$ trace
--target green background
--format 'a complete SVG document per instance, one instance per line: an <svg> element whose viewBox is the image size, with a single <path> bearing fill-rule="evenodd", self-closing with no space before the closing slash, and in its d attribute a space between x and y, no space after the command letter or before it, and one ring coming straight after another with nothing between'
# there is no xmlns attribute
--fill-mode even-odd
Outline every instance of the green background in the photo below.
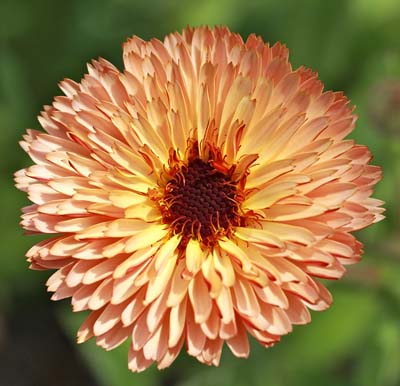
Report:
<svg viewBox="0 0 400 386"><path fill-rule="evenodd" d="M0 0L0 208L0 241L0 386L45 386L49 385L122 386L132 385L227 386L258 385L282 386L301 385L346 386L400 386L400 206L398 198L400 183L400 6L399 0L355 0L351 1L215 0L192 1L176 0L116 0L108 1ZM101 55L122 69L122 42L134 33L145 39L163 36L187 25L224 24L245 37L253 31L272 43L280 40L289 46L293 67L304 65L317 70L327 89L343 90L357 107L358 125L351 137L370 147L375 156L374 163L383 167L384 179L377 187L375 196L386 201L387 219L358 234L366 250L362 263L351 267L343 280L328 285L334 296L334 305L324 313L313 313L313 323L297 328L277 346L267 351L253 342L249 360L236 359L225 349L219 368L208 368L182 353L172 367L159 373L154 367L141 374L132 374L127 369L127 345L107 353L90 342L78 347L74 342L75 331L83 316L71 313L68 301L51 303L43 285L49 273L29 271L23 255L38 237L24 237L18 224L21 207L28 204L25 195L13 188L12 173L31 163L17 144L26 127L40 128L36 119L43 105L51 103L53 96L61 94L56 84L65 77L79 81L86 70L84 64Z"/></svg>

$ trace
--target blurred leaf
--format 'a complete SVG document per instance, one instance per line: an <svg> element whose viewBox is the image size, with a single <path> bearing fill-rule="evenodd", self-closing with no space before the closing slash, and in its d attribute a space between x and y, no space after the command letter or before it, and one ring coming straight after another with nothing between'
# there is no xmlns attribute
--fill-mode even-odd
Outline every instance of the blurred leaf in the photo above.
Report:
<svg viewBox="0 0 400 386"><path fill-rule="evenodd" d="M358 372L357 378L359 386L396 386L400 384L400 340L399 319L388 319L382 318L381 322L375 334L371 336L370 342L374 349L365 351Z"/></svg>
<svg viewBox="0 0 400 386"><path fill-rule="evenodd" d="M2 22L0 28L0 38L7 39L12 38L18 36L25 36L33 22L32 14L33 2L25 1L15 1L5 0L0 3L0 13L2 16Z"/></svg>
<svg viewBox="0 0 400 386"><path fill-rule="evenodd" d="M337 286L330 288L334 298L334 302L330 309L322 313L314 313L311 325L302 327L298 327L298 331L288 337L285 346L285 338L283 341L280 355L288 360L292 360L293 371L308 372L318 369L320 371L334 367L340 358L345 358L354 351L364 349L364 341L375 327L375 323L380 310L380 306L374 293L363 290L356 290L352 288L345 288ZM301 362L295 360L301 356Z"/></svg>
<svg viewBox="0 0 400 386"><path fill-rule="evenodd" d="M238 0L221 0L217 1L211 0L204 0L200 2L187 2L187 7L182 7L182 11L180 16L183 25L189 24L187 25L197 26L206 24L211 26L216 24L231 25L236 23L240 17L240 12L237 11L241 4Z"/></svg>
<svg viewBox="0 0 400 386"><path fill-rule="evenodd" d="M361 22L368 23L381 23L390 19L394 17L399 14L399 5L398 0L380 0L379 5L373 0L354 0L350 2L352 13L353 11L354 16Z"/></svg>
<svg viewBox="0 0 400 386"><path fill-rule="evenodd" d="M2 130L0 137L0 147L3 158L9 161L1 163L0 168L0 172L3 178L8 177L6 173L18 167L18 159L26 156L20 148L18 142L22 133L25 128L23 126L25 117L33 114L32 109L31 96L26 86L21 64L16 56L11 50L4 49L0 57L0 119ZM20 157L15 157L16 151L19 152Z"/></svg>
<svg viewBox="0 0 400 386"><path fill-rule="evenodd" d="M1 239L4 240L2 244L2 251L0 255L1 270L0 271L0 283L4 286L3 291L11 290L22 292L28 292L32 290L32 286L36 287L44 285L42 283L44 276L48 276L48 273L41 273L37 271L31 271L28 269L29 263L26 262L25 253L31 246L44 238L44 236L24 236L23 231L19 224L22 205L28 204L21 200L23 193L18 192L13 185L11 175L8 180L2 181L2 185L0 191L0 201L2 204L2 213L0 217L0 223ZM2 290L0 294L5 294Z"/></svg>

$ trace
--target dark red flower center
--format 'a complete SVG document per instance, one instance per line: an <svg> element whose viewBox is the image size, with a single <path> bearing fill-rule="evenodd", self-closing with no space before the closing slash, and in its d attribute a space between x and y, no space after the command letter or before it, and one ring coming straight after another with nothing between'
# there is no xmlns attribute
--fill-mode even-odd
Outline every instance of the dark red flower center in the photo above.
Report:
<svg viewBox="0 0 400 386"><path fill-rule="evenodd" d="M167 185L166 189L165 200L167 209L164 220L172 225L175 233L182 233L185 238L196 237L201 240L206 244L210 244L216 233L220 233L228 230L230 225L237 225L238 217L238 204L236 200L237 188L227 175L216 169L212 165L198 158L189 162L188 165L184 166Z"/></svg>

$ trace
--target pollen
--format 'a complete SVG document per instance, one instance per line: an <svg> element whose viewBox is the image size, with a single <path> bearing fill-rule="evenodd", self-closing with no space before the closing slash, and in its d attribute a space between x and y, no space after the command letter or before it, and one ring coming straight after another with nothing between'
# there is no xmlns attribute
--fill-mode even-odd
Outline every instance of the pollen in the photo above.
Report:
<svg viewBox="0 0 400 386"><path fill-rule="evenodd" d="M196 237L207 245L211 244L217 233L228 233L232 225L237 225L239 221L238 209L237 190L236 186L227 175L216 169L209 163L197 158L186 164L166 186L165 201L168 209L165 214L164 220L171 225L176 233L181 233L185 239Z"/></svg>

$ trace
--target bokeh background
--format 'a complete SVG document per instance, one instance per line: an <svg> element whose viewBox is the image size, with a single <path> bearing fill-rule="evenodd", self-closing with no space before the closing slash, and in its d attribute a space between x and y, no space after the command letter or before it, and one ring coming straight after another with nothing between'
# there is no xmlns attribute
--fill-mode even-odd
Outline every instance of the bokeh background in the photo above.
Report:
<svg viewBox="0 0 400 386"><path fill-rule="evenodd" d="M261 385L282 386L301 385L348 386L400 386L400 131L400 4L398 0L320 0L291 1L277 0L209 0L195 1L173 0L13 0L0 0L0 241L0 386L121 386L134 385L224 386ZM386 201L387 219L359 233L366 250L362 263L350 268L344 279L328 285L334 296L334 305L324 313L314 313L311 325L298 327L276 347L266 350L254 343L249 360L237 360L226 349L219 368L208 368L182 353L170 369L159 372L154 367L141 374L132 374L127 369L127 345L107 353L91 342L78 347L75 343L75 332L84 316L72 313L68 301L52 303L43 285L49 273L28 271L24 256L26 250L39 239L33 236L25 237L18 225L21 207L28 204L24 194L13 188L12 173L30 164L29 159L17 145L26 127L40 128L36 118L43 105L51 103L53 96L61 94L56 84L65 77L79 81L86 69L84 64L100 55L122 68L122 42L134 33L145 39L163 36L187 25L225 24L245 37L253 31L272 43L280 40L288 45L294 67L305 65L317 70L327 89L343 90L357 107L358 125L351 137L370 147L375 156L374 163L383 167L384 178L377 188L375 196Z"/></svg>

